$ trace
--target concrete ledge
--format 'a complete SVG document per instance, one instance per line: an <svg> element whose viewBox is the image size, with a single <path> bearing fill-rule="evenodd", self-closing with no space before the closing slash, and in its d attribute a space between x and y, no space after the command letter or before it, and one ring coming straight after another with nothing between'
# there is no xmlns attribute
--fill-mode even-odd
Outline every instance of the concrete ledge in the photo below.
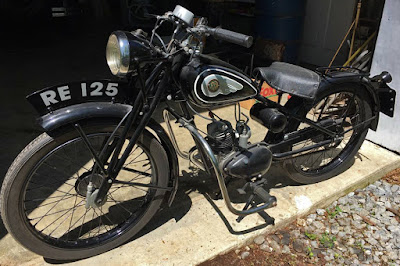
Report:
<svg viewBox="0 0 400 266"><path fill-rule="evenodd" d="M294 184L280 173L278 165L274 166L271 172L271 194L278 198L278 206L267 211L269 215L275 218L275 226L266 225L264 220L258 215L252 215L247 217L239 224L235 221L236 217L228 211L222 200L209 201L203 194L216 186L216 182L207 177L202 173L192 169L187 162L182 162L181 186L177 197L172 207L160 211L149 225L144 229L145 233L133 241L113 250L95 257L71 263L73 265L195 265L234 248L247 243L260 233L271 232L285 226L300 216L304 215L317 208L322 208L327 206L339 197L374 182L393 169L400 167L400 156L397 155L370 142L366 141L361 148L351 168L345 172L329 180L314 185L298 185ZM36 265L47 264L44 259L20 247L8 234L0 242L0 264Z"/></svg>

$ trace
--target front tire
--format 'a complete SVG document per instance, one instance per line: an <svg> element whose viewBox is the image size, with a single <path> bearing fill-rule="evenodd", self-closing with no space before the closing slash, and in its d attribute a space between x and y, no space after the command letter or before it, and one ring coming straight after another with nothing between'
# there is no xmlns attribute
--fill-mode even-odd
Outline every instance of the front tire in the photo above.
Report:
<svg viewBox="0 0 400 266"><path fill-rule="evenodd" d="M133 187L114 183L108 193L106 202L100 207L86 209L85 204L86 189L93 166L93 159L76 130L72 129L56 137L52 137L45 133L34 140L20 153L11 166L5 178L0 195L1 203L1 213L5 226L15 239L28 249L47 258L62 260L74 260L94 256L119 246L132 238L146 225L158 210L163 200L165 191L141 187ZM166 152L156 138L148 132L144 131L116 180L144 183L164 187L168 186L169 167ZM81 126L97 153L101 150L103 141L110 136L115 126L110 124ZM96 188L101 182L101 175L93 175L92 181Z"/></svg>

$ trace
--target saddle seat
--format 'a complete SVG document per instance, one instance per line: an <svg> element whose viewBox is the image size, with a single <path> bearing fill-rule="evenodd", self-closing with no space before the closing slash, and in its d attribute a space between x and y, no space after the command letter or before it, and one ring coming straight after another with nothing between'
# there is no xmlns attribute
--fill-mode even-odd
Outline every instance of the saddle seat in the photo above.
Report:
<svg viewBox="0 0 400 266"><path fill-rule="evenodd" d="M304 68L299 66L281 62L274 62L268 67L261 67L254 69L255 73L259 75L266 82L275 89L294 95L298 96L303 98L314 99L319 87L321 80L320 75L313 71Z"/></svg>

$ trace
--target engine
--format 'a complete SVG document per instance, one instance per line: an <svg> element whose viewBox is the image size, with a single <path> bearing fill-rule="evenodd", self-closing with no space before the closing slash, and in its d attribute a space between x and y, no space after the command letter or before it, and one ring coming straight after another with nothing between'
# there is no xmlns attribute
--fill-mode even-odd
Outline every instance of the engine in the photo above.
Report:
<svg viewBox="0 0 400 266"><path fill-rule="evenodd" d="M214 121L207 125L207 132L209 137L207 137L207 141L210 145L213 151L217 155L222 155L227 153L233 150L234 146L234 137L235 137L233 129L231 123L228 121L222 120Z"/></svg>
<svg viewBox="0 0 400 266"><path fill-rule="evenodd" d="M235 131L230 122L225 120L217 120L207 125L207 141L219 160L219 165L222 172L227 176L238 178L245 178L260 177L266 173L269 169L272 161L272 153L264 142L249 145L248 143L251 133L250 129L247 124L240 121L238 123Z"/></svg>
<svg viewBox="0 0 400 266"><path fill-rule="evenodd" d="M235 153L229 156L225 157L223 161L219 163L224 173L230 176L238 178L247 178L260 177L264 175L269 169L271 165L272 161L272 154L270 150L265 143L258 143L251 145L246 149Z"/></svg>

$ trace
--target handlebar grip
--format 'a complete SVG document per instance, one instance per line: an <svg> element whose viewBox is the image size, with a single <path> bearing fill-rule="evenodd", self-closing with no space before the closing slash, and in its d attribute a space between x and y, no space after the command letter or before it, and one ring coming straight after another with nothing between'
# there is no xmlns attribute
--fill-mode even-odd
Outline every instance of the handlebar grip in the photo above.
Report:
<svg viewBox="0 0 400 266"><path fill-rule="evenodd" d="M253 41L253 37L239 33L228 30L227 30L220 28L211 28L213 29L209 29L209 32L214 38L222 40L229 42L249 48L252 45Z"/></svg>

